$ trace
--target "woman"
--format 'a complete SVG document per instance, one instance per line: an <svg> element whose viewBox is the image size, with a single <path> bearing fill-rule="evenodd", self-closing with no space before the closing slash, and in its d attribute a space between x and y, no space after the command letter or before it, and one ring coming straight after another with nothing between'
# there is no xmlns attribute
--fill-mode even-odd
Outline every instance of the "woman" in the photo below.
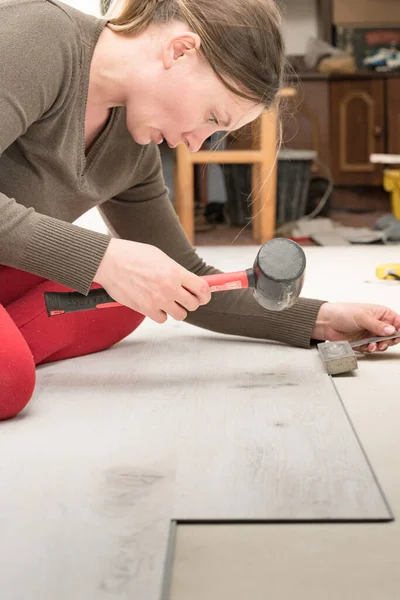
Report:
<svg viewBox="0 0 400 600"><path fill-rule="evenodd" d="M182 142L195 152L214 131L241 128L274 103L282 82L284 55L279 15L272 0L127 0L114 4L106 20L88 16L53 0L0 0L0 55L2 59L0 97L0 327L2 341L0 351L0 419L13 417L26 405L35 389L35 365L104 350L135 330L146 316L161 324L168 316L219 332L276 340L308 348L312 339L360 339L368 334L386 334L400 328L400 316L384 307L361 305L338 305L303 299L283 315L264 312L248 291L210 297L210 290L199 276L216 272L197 256L180 227L164 186L157 144L165 139L172 148ZM111 310L76 313L50 320L45 313L43 292L76 290L84 294L101 285L124 307ZM79 228L71 223L93 206L98 206L114 237ZM391 342L383 342L378 349L385 350Z"/></svg>

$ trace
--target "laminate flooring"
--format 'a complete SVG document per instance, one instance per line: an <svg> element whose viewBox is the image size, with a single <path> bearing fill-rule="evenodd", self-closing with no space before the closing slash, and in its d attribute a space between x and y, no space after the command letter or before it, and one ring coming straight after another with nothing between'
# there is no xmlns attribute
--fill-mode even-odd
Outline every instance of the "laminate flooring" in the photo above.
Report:
<svg viewBox="0 0 400 600"><path fill-rule="evenodd" d="M309 351L258 341L222 336L172 321L162 327L148 322L125 341L103 353L40 367L35 398L18 419L0 424L0 563L1 600L114 600L121 599L160 600L172 522L296 522L319 521L388 521L393 517L330 379L325 373L316 350Z"/></svg>

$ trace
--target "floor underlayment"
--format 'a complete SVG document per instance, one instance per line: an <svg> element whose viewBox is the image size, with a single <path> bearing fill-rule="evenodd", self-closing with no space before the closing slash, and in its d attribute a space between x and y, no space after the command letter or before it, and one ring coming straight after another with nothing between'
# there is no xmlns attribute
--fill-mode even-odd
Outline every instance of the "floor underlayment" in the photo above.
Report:
<svg viewBox="0 0 400 600"><path fill-rule="evenodd" d="M147 322L133 335L110 351L39 368L36 395L20 418L0 425L0 473L3 484L0 500L1 600L83 600L122 599L159 600L165 573L164 599L167 600L172 563L166 565L167 553L172 560L174 548L170 535L171 522L226 522L391 521L392 515L332 382L324 372L316 350L309 351L214 334L172 321L163 327Z"/></svg>

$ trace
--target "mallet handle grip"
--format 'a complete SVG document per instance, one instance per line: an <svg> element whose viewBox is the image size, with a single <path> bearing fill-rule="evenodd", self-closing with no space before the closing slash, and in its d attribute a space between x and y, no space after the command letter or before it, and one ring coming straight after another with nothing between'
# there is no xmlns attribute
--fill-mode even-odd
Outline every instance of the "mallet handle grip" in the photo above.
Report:
<svg viewBox="0 0 400 600"><path fill-rule="evenodd" d="M238 289L244 289L249 287L253 287L254 276L252 268L248 270L230 273L225 273L207 276L203 276L202 279L206 280L210 287L212 292L228 291Z"/></svg>
<svg viewBox="0 0 400 600"><path fill-rule="evenodd" d="M57 316L68 313L88 310L109 308L114 307L119 307L124 306L117 302L102 288L98 288L90 291L87 296L81 294L77 292L45 292L44 296L47 313L49 317ZM245 271L230 273L226 273L201 277L206 280L210 287L212 292L224 291L254 287L254 273L252 269Z"/></svg>
<svg viewBox="0 0 400 600"><path fill-rule="evenodd" d="M57 316L68 313L104 308L123 306L116 302L103 288L99 288L90 291L87 296L81 294L77 292L66 292L62 293L56 292L45 292L44 295L47 313L49 317Z"/></svg>

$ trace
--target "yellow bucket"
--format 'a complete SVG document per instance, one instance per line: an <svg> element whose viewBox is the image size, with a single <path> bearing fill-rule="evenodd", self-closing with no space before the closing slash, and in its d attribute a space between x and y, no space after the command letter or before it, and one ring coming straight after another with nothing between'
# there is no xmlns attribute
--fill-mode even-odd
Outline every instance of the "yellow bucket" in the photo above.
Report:
<svg viewBox="0 0 400 600"><path fill-rule="evenodd" d="M400 219L400 170L386 169L384 172L384 188L386 191L391 193L391 202L392 212L396 219Z"/></svg>

